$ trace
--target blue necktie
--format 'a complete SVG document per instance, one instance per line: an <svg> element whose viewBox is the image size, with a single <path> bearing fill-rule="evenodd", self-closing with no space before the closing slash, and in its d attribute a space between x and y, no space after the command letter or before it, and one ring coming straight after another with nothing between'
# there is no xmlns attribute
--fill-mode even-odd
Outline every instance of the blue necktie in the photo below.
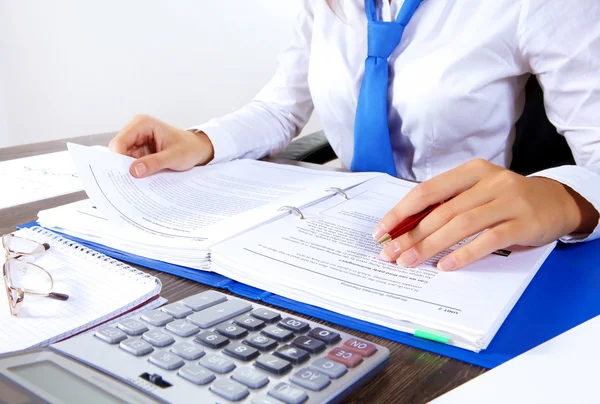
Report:
<svg viewBox="0 0 600 404"><path fill-rule="evenodd" d="M378 21L374 0L365 0L365 7L368 20L368 55L365 61L365 71L359 95L355 120L354 137L354 152L351 167L351 171L369 171L384 172L396 177L396 168L392 151L388 122L388 108L387 104L388 90L388 58L398 45L406 26L422 0L405 0L395 22L388 22Z"/></svg>

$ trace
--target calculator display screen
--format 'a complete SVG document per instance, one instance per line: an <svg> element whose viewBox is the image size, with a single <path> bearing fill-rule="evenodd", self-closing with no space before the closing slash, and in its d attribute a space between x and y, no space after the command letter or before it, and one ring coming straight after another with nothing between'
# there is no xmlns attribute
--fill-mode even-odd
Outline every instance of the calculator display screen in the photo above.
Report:
<svg viewBox="0 0 600 404"><path fill-rule="evenodd" d="M60 400L66 402L82 402L93 403L97 402L108 403L125 403L123 401L105 391L104 391L74 374L66 370L49 360L42 361L11 367L7 370L33 384L38 388Z"/></svg>

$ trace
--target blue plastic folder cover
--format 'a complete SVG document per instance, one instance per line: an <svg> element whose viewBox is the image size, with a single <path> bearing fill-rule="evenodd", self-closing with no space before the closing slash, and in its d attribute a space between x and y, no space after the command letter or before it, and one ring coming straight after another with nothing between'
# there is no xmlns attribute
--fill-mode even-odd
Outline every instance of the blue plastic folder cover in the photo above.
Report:
<svg viewBox="0 0 600 404"><path fill-rule="evenodd" d="M201 271L161 262L130 254L66 235L61 235L116 259L185 278L214 287L228 290L233 293L253 300L257 300L307 315L435 353L487 368L493 368L562 333L600 314L600 240L591 242L571 245L559 243L539 270L506 319L486 350L477 353L436 342L418 338L413 335L338 314L334 312L288 299L241 283L214 273ZM39 224L30 223L19 227L31 227Z"/></svg>

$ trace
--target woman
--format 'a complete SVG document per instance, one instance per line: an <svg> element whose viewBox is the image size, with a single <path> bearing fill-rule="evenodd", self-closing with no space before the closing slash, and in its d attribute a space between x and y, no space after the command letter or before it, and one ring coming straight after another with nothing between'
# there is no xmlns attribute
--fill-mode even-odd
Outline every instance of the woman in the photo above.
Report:
<svg viewBox="0 0 600 404"><path fill-rule="evenodd" d="M385 216L372 233L377 240L401 220L436 202L446 201L410 232L389 243L382 251L382 259L413 267L466 237L488 229L470 243L445 256L437 266L443 270L456 270L498 249L513 245L540 245L559 239L565 242L591 240L599 237L600 179L600 5L596 0L508 0L486 1L450 0L304 0L292 43L281 53L277 73L250 104L231 114L185 131L147 116L138 116L111 141L111 150L138 158L131 166L131 174L141 178L162 169L185 170L194 166L239 158L258 158L281 150L303 128L314 109L318 112L324 131L343 165L358 171L383 171L405 179L422 181ZM557 167L525 177L508 170L515 123L523 108L525 83L530 74L536 75L544 92L547 114L571 148L578 165Z"/></svg>

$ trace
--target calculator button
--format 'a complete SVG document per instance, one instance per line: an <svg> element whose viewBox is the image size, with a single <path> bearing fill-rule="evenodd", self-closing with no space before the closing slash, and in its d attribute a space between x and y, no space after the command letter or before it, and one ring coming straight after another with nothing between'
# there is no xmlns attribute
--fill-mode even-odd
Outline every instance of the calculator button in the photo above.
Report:
<svg viewBox="0 0 600 404"><path fill-rule="evenodd" d="M283 329L273 325L265 328L261 332L261 334L265 335L278 341L283 342L288 340L294 336L294 335L291 331Z"/></svg>
<svg viewBox="0 0 600 404"><path fill-rule="evenodd" d="M178 356L172 353L167 351L166 352L158 352L150 356L148 359L150 362L162 368L167 370L171 370L176 369L184 365L183 360Z"/></svg>
<svg viewBox="0 0 600 404"><path fill-rule="evenodd" d="M121 330L113 327L105 327L105 328L98 330L94 335L98 338L110 344L116 344L126 339L127 335Z"/></svg>
<svg viewBox="0 0 600 404"><path fill-rule="evenodd" d="M154 326L158 327L163 326L172 321L173 321L173 317L166 313L160 310L151 310L153 311L148 311L142 314L141 319L149 323Z"/></svg>
<svg viewBox="0 0 600 404"><path fill-rule="evenodd" d="M198 359L206 353L201 348L196 345L187 342L183 342L174 345L171 347L171 351L181 357L187 360L194 360Z"/></svg>
<svg viewBox="0 0 600 404"><path fill-rule="evenodd" d="M141 339L126 339L119 344L120 348L136 356L142 356L148 354L154 350L152 346L147 342Z"/></svg>
<svg viewBox="0 0 600 404"><path fill-rule="evenodd" d="M274 389L270 390L268 394L288 404L300 404L308 399L306 392L301 389L284 382L280 382Z"/></svg>
<svg viewBox="0 0 600 404"><path fill-rule="evenodd" d="M234 322L242 327L247 329L251 331L256 331L264 327L266 323L262 320L249 316L242 316L235 319Z"/></svg>
<svg viewBox="0 0 600 404"><path fill-rule="evenodd" d="M278 325L294 332L302 333L308 331L310 328L308 323L289 317L280 321Z"/></svg>
<svg viewBox="0 0 600 404"><path fill-rule="evenodd" d="M136 336L148 331L148 327L143 323L133 318L131 318L123 321L118 324L117 327L129 335Z"/></svg>
<svg viewBox="0 0 600 404"><path fill-rule="evenodd" d="M249 333L246 329L234 324L222 324L216 327L215 326L215 331L229 338L234 339L238 339L246 336Z"/></svg>
<svg viewBox="0 0 600 404"><path fill-rule="evenodd" d="M215 354L206 355L206 356L200 360L200 364L205 367L217 373L223 374L231 371L236 367L235 363L231 360Z"/></svg>
<svg viewBox="0 0 600 404"><path fill-rule="evenodd" d="M247 338L243 342L246 344L258 349L262 351L267 351L277 346L277 342L274 340L265 336L257 334Z"/></svg>
<svg viewBox="0 0 600 404"><path fill-rule="evenodd" d="M194 341L214 349L220 348L228 344L229 340L223 336L209 331L205 331L194 338Z"/></svg>
<svg viewBox="0 0 600 404"><path fill-rule="evenodd" d="M280 314L270 310L259 308L250 313L251 315L268 323L272 323L277 321L281 318Z"/></svg>
<svg viewBox="0 0 600 404"><path fill-rule="evenodd" d="M330 379L326 376L311 369L307 368L303 368L298 371L291 376L290 380L294 383L313 391L321 391L331 383Z"/></svg>
<svg viewBox="0 0 600 404"><path fill-rule="evenodd" d="M352 368L357 366L363 361L362 356L354 352L349 351L342 348L335 348L329 352L326 356L329 359L341 363L347 367Z"/></svg>
<svg viewBox="0 0 600 404"><path fill-rule="evenodd" d="M363 357L369 357L373 355L373 354L377 352L377 348L373 344L353 338L352 339L346 340L343 344L344 348L350 351L357 353Z"/></svg>
<svg viewBox="0 0 600 404"><path fill-rule="evenodd" d="M340 334L332 331L318 327L311 330L308 334L309 336L322 341L328 344L333 344L338 342L341 338Z"/></svg>
<svg viewBox="0 0 600 404"><path fill-rule="evenodd" d="M274 355L287 360L291 362L296 364L301 363L309 359L310 356L309 353L300 348L289 345L278 348L274 353Z"/></svg>
<svg viewBox="0 0 600 404"><path fill-rule="evenodd" d="M209 383L215 379L215 375L208 370L196 364L189 364L184 367L178 371L178 375L183 378L195 384L200 385L204 385Z"/></svg>
<svg viewBox="0 0 600 404"><path fill-rule="evenodd" d="M231 377L235 380L245 385L250 388L255 389L261 388L269 382L269 380L267 376L260 372L248 367L238 369L233 373Z"/></svg>
<svg viewBox="0 0 600 404"><path fill-rule="evenodd" d="M254 365L262 369L278 375L280 375L285 373L292 369L292 365L289 361L282 359L270 354L259 356L259 358L254 362Z"/></svg>
<svg viewBox="0 0 600 404"><path fill-rule="evenodd" d="M251 310L252 308L251 304L241 300L228 300L224 302L195 313L187 317L188 320L202 328L208 328L237 316Z"/></svg>
<svg viewBox="0 0 600 404"><path fill-rule="evenodd" d="M153 330L145 332L142 336L142 338L147 341L151 344L157 347L163 347L171 344L175 341L172 335L171 335L159 330Z"/></svg>
<svg viewBox="0 0 600 404"><path fill-rule="evenodd" d="M259 355L258 350L252 347L239 343L233 343L224 349L224 353L235 358L243 361L247 361L253 359Z"/></svg>
<svg viewBox="0 0 600 404"><path fill-rule="evenodd" d="M184 320L176 320L166 325L166 329L181 337L188 337L192 335L196 334L201 330L197 326L191 323Z"/></svg>
<svg viewBox="0 0 600 404"><path fill-rule="evenodd" d="M215 305L223 302L227 300L227 296L215 291L206 291L201 293L187 298L182 300L181 303L196 311L202 310Z"/></svg>
<svg viewBox="0 0 600 404"><path fill-rule="evenodd" d="M211 385L210 390L220 396L226 399L233 401L238 401L246 397L249 393L247 388L241 384L231 380L226 379L222 379L216 381Z"/></svg>
<svg viewBox="0 0 600 404"><path fill-rule="evenodd" d="M329 360L326 358L321 358L314 361L309 367L317 371L326 375L331 378L336 379L342 376L347 372L347 368L343 364Z"/></svg>
<svg viewBox="0 0 600 404"><path fill-rule="evenodd" d="M193 310L180 302L169 304L165 306L161 307L161 310L165 312L175 318L180 319L185 317L193 313Z"/></svg>
<svg viewBox="0 0 600 404"><path fill-rule="evenodd" d="M300 336L292 341L292 344L301 348L311 353L316 353L320 352L326 348L326 344L323 342L316 339L305 336Z"/></svg>

